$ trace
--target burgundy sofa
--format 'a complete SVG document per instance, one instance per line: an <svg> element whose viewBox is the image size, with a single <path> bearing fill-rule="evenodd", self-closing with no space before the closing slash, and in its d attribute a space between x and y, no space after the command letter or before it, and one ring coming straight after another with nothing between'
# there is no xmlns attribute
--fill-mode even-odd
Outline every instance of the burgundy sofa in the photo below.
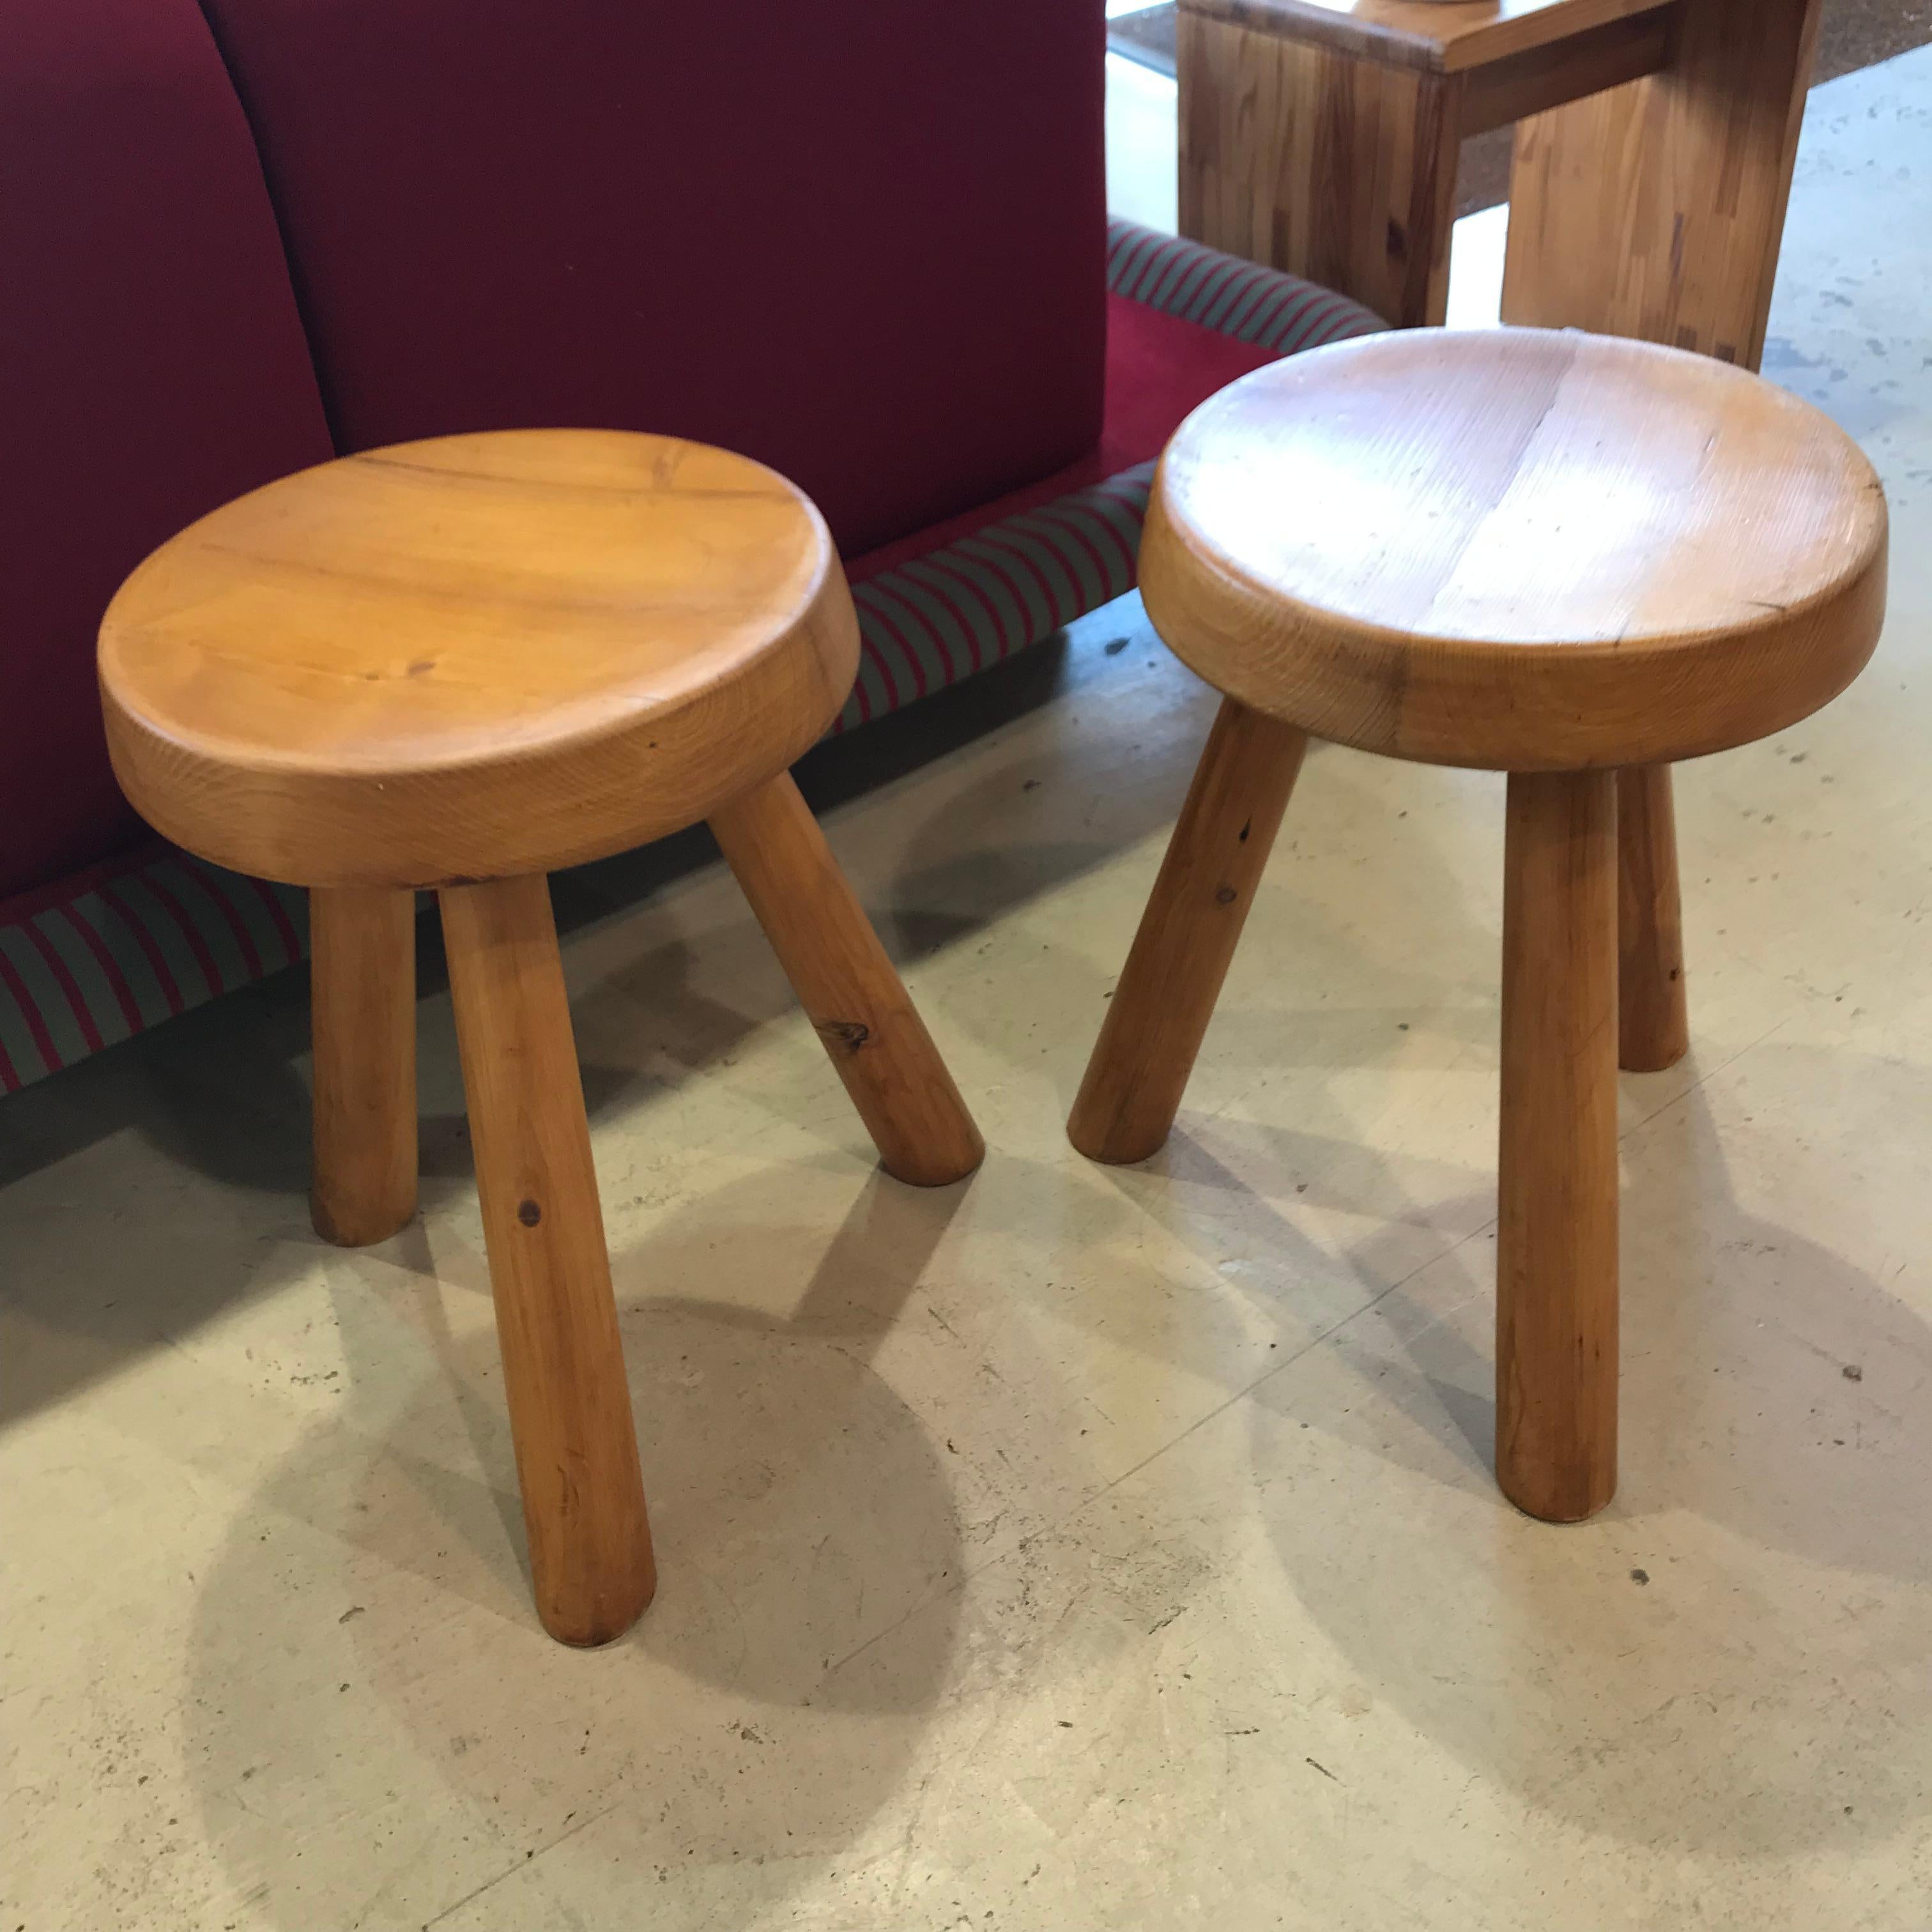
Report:
<svg viewBox="0 0 1932 1932"><path fill-rule="evenodd" d="M794 476L824 507L853 574L864 628L863 667L840 728L862 723L1031 643L1130 586L1150 459L1186 410L1229 379L1276 356L1381 326L1337 296L1105 217L1100 0L841 0L736 10L592 0L9 0L0 88L0 521L9 556L0 633L0 1093L299 956L305 926L302 894L218 872L154 842L119 797L104 754L93 676L94 627L118 581L152 546L229 496L332 454L440 432L538 424L648 428L735 446Z"/></svg>

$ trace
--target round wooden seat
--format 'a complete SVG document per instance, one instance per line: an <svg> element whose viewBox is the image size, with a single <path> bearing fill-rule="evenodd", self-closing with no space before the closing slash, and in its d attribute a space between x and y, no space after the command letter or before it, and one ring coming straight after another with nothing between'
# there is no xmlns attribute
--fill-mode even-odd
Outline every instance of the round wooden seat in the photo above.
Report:
<svg viewBox="0 0 1932 1932"><path fill-rule="evenodd" d="M115 769L130 800L162 832L219 863L298 885L421 885L544 872L631 848L680 828L790 765L830 725L856 676L859 638L850 595L822 518L801 491L759 464L710 447L638 434L532 430L450 437L384 449L323 465L269 484L205 517L148 559L116 595L101 629L100 678Z"/></svg>
<svg viewBox="0 0 1932 1932"><path fill-rule="evenodd" d="M203 858L312 889L315 1228L331 1241L359 1246L394 1234L417 1202L413 889L438 890L538 1610L551 1634L570 1643L602 1643L626 1630L650 1600L656 1575L584 1102L546 873L707 820L892 1175L923 1186L955 1181L978 1165L984 1145L937 1050L788 770L836 716L856 673L859 634L849 590L823 520L806 496L763 466L714 448L642 434L526 430L439 439L343 459L272 484L206 517L147 559L116 596L102 626L99 664L110 750L123 788L153 825Z"/></svg>
<svg viewBox="0 0 1932 1932"><path fill-rule="evenodd" d="M1156 481L1141 566L1148 613L1177 654L1222 692L1318 736L1411 760L1527 772L1666 764L1755 740L1806 716L1845 688L1870 656L1883 615L1886 518L1880 483L1863 453L1823 415L1780 389L1708 358L1628 340L1516 329L1386 334L1271 365L1239 381L1196 410L1172 440Z"/></svg>
<svg viewBox="0 0 1932 1932"><path fill-rule="evenodd" d="M1407 759L1507 770L1497 1264L1496 1474L1509 1498L1534 1516L1574 1521L1604 1508L1616 1484L1618 1354L1617 1072L1666 1067L1689 1047L1670 761L1742 743L1792 725L1840 692L1871 656L1884 614L1887 514L1881 486L1864 456L1819 412L1748 374L1672 350L1567 333L1392 334L1313 352L1249 375L1195 412L1162 457L1141 558L1145 604L1162 638L1225 697L1068 1121L1076 1147L1107 1162L1143 1160L1166 1142L1312 734Z"/></svg>

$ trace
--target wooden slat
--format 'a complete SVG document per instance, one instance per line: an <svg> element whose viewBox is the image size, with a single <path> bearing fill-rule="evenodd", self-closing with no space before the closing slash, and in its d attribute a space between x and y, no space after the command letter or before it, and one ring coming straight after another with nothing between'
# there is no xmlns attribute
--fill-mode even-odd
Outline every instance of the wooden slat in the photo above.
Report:
<svg viewBox="0 0 1932 1932"><path fill-rule="evenodd" d="M1676 4L1603 23L1563 40L1546 44L1469 70L1463 79L1460 130L1465 137L1490 131L1658 72L1671 58L1683 9Z"/></svg>
<svg viewBox="0 0 1932 1932"><path fill-rule="evenodd" d="M1183 18L1190 13L1355 55L1443 74L1462 72L1558 41L1604 23L1667 6L1670 0L1494 0L1486 5L1466 0L1446 5L1439 0L1179 0Z"/></svg>

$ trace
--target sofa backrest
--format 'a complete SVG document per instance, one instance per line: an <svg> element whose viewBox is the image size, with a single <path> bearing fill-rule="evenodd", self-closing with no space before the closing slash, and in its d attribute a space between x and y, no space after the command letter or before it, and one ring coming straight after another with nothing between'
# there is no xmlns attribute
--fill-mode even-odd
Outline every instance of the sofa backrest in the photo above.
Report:
<svg viewBox="0 0 1932 1932"><path fill-rule="evenodd" d="M108 769L95 692L94 638L101 613L121 579L154 544L229 497L330 454L326 427L250 135L194 0L8 0L0 62L0 539L8 558L0 619L0 898L98 859L136 830Z"/></svg>
<svg viewBox="0 0 1932 1932"><path fill-rule="evenodd" d="M818 497L849 554L1049 472L1090 447L1100 430L1105 347L1102 17L1097 0L204 0L262 154L336 440L344 451L450 431L543 424L647 428L722 442L772 463Z"/></svg>

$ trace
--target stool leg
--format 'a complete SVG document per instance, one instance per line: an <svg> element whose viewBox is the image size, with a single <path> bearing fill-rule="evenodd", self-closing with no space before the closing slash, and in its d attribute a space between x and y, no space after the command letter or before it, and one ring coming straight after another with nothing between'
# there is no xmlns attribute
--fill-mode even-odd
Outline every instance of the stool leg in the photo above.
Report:
<svg viewBox="0 0 1932 1932"><path fill-rule="evenodd" d="M886 1172L918 1186L946 1185L976 1170L985 1156L982 1138L894 968L828 848L821 830L788 772L713 813L710 826L877 1148Z"/></svg>
<svg viewBox="0 0 1932 1932"><path fill-rule="evenodd" d="M1075 1148L1092 1159L1112 1164L1132 1163L1154 1154L1167 1139L1302 762L1307 739L1301 731L1225 698L1214 723L1070 1114L1067 1132Z"/></svg>
<svg viewBox="0 0 1932 1932"><path fill-rule="evenodd" d="M416 1212L418 1178L414 892L379 888L331 888L310 891L314 1094L311 1219L317 1234L337 1245L358 1247L386 1239L405 1225Z"/></svg>
<svg viewBox="0 0 1932 1932"><path fill-rule="evenodd" d="M1672 1066L1688 1050L1689 1040L1672 774L1669 766L1627 768L1618 774L1620 1065L1628 1071L1654 1072Z"/></svg>
<svg viewBox="0 0 1932 1932"><path fill-rule="evenodd" d="M1618 1372L1616 774L1606 772L1513 775L1509 780L1505 863L1498 1294L1496 1469L1503 1492L1526 1513L1550 1521L1580 1521L1606 1505L1616 1489Z"/></svg>
<svg viewBox="0 0 1932 1932"><path fill-rule="evenodd" d="M578 1069L546 878L538 875L442 889L440 896L502 1354L538 1615L548 1632L569 1645L599 1645L623 1634L649 1604L656 1584L640 1472Z"/></svg>

